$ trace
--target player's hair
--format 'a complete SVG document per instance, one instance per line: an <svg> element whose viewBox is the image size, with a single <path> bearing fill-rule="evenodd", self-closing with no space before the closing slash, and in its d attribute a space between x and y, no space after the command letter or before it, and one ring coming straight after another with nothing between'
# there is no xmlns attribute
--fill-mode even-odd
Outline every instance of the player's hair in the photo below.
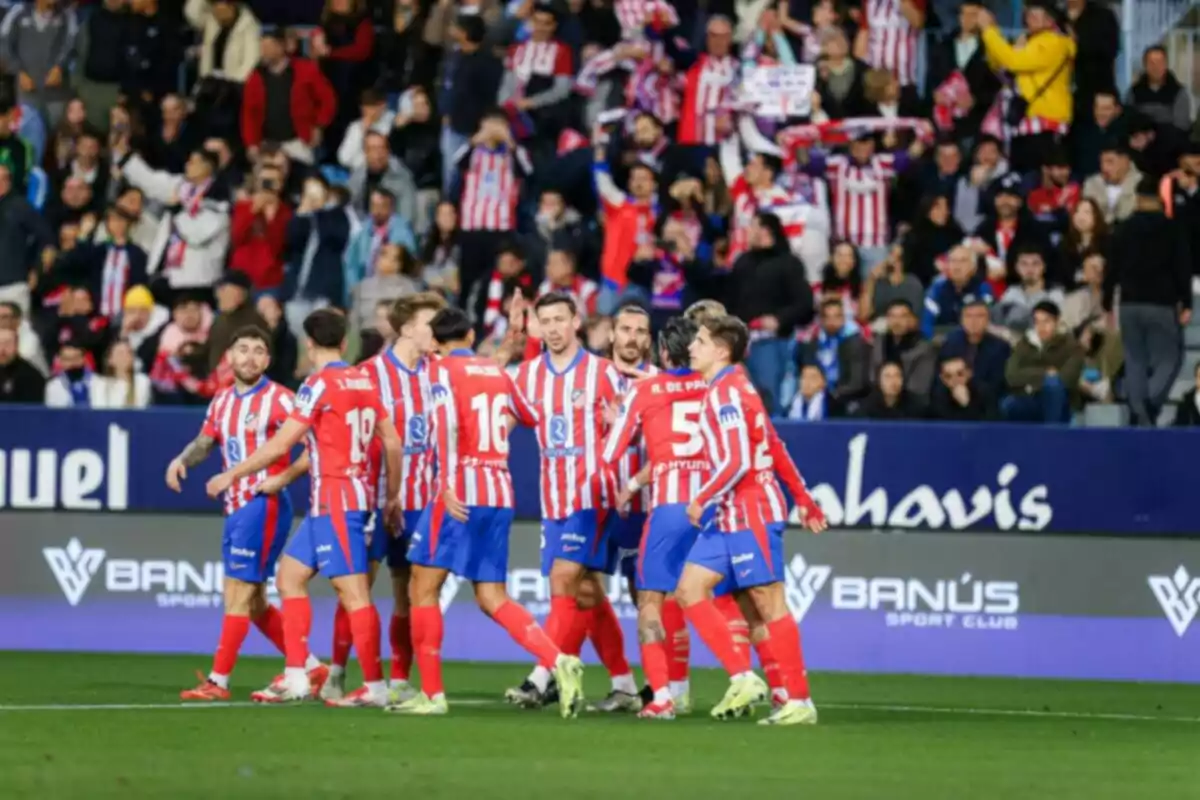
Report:
<svg viewBox="0 0 1200 800"><path fill-rule="evenodd" d="M568 294L561 292L550 292L543 295L535 302L534 307L535 313L543 309L556 305L563 305L567 306L572 316L577 315L577 306L574 299Z"/></svg>
<svg viewBox="0 0 1200 800"><path fill-rule="evenodd" d="M717 300L706 299L695 302L685 310L684 316L698 325L703 325L706 320L710 318L722 316L727 313L724 305Z"/></svg>
<svg viewBox="0 0 1200 800"><path fill-rule="evenodd" d="M670 318L658 335L658 345L665 362L664 366L676 368L683 367L690 362L689 347L699 328L698 323L684 316Z"/></svg>
<svg viewBox="0 0 1200 800"><path fill-rule="evenodd" d="M360 334L360 350L358 359L355 364L363 364L378 355L383 349L385 345L384 337L376 330L372 328L366 328Z"/></svg>
<svg viewBox="0 0 1200 800"><path fill-rule="evenodd" d="M267 332L257 325L248 325L240 328L236 331L229 345L229 350L236 346L238 342L244 339L257 340L263 343L269 355L272 353L272 345L270 337Z"/></svg>
<svg viewBox="0 0 1200 800"><path fill-rule="evenodd" d="M446 344L467 339L473 327L467 315L460 309L452 307L444 307L437 313L430 323L435 341L440 344Z"/></svg>
<svg viewBox="0 0 1200 800"><path fill-rule="evenodd" d="M346 338L347 322L345 315L336 309L324 308L313 312L304 320L303 327L304 333L318 347L333 349L340 348Z"/></svg>
<svg viewBox="0 0 1200 800"><path fill-rule="evenodd" d="M701 324L709 333L714 342L723 345L728 349L730 363L736 364L744 361L749 341L749 331L745 323L738 318L731 315L724 315L706 320Z"/></svg>
<svg viewBox="0 0 1200 800"><path fill-rule="evenodd" d="M401 297L394 302L388 316L389 323L394 331L399 334L403 326L409 323L421 310L428 310L438 312L446 308L447 304L443 296L435 292L422 292Z"/></svg>
<svg viewBox="0 0 1200 800"><path fill-rule="evenodd" d="M631 314L641 316L649 320L650 318L650 313L645 307L638 303L632 302L627 302L619 307L613 316L614 320L624 314Z"/></svg>

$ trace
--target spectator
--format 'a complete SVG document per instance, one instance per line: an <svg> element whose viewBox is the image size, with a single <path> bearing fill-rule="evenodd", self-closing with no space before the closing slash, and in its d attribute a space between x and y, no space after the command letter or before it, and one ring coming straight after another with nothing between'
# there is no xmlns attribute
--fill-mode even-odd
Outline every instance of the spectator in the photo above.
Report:
<svg viewBox="0 0 1200 800"><path fill-rule="evenodd" d="M539 297L554 292L566 294L574 300L579 313L585 320L597 314L598 287L596 283L578 273L574 254L568 250L555 248L550 251L546 259L545 278L536 292Z"/></svg>
<svg viewBox="0 0 1200 800"><path fill-rule="evenodd" d="M59 186L69 178L77 178L87 184L91 190L91 195L98 206L104 204L110 175L110 168L101 155L101 145L99 137L89 132L84 132L78 137L74 154L62 172L54 176L55 183Z"/></svg>
<svg viewBox="0 0 1200 800"><path fill-rule="evenodd" d="M415 87L409 93L409 110L395 115L394 125L388 137L391 149L412 174L417 191L416 214L414 221L414 230L419 237L429 232L441 193L442 169L439 122L434 115L429 96L423 88Z"/></svg>
<svg viewBox="0 0 1200 800"><path fill-rule="evenodd" d="M1004 157L1001 143L993 136L984 133L976 142L970 170L957 181L954 193L953 214L955 220L964 231L974 231L982 222L987 209L992 205L994 185L1002 178L1009 174L1009 164Z"/></svg>
<svg viewBox="0 0 1200 800"><path fill-rule="evenodd" d="M518 291L526 298L534 298L534 279L527 271L523 249L514 240L501 245L492 273L487 281L478 280L463 306L476 322L477 339L483 339L495 333L502 333L506 322L505 305L513 295L514 291Z"/></svg>
<svg viewBox="0 0 1200 800"><path fill-rule="evenodd" d="M919 396L905 386L911 384L911 380L906 380L904 369L899 362L888 361L881 364L875 372L876 379L872 391L858 409L857 417L879 420L916 420L926 416L927 411Z"/></svg>
<svg viewBox="0 0 1200 800"><path fill-rule="evenodd" d="M680 220L671 218L662 227L660 247L645 245L639 247L628 270L628 281L648 296L652 331L659 331L670 318L677 315L695 300L698 294L696 290L703 282L712 280L712 264L698 256L694 240Z"/></svg>
<svg viewBox="0 0 1200 800"><path fill-rule="evenodd" d="M190 404L203 400L188 391L188 386L195 387L195 373L206 374L208 365L204 347L213 324L213 314L209 306L199 298L203 295L193 289L175 293L170 322L164 327L158 337L158 349L149 373L155 388L155 403Z"/></svg>
<svg viewBox="0 0 1200 800"><path fill-rule="evenodd" d="M134 351L129 342L117 339L109 348L105 361L105 375L98 382L93 395L92 407L103 409L139 409L147 407L151 402L152 386L147 375L138 371Z"/></svg>
<svg viewBox="0 0 1200 800"><path fill-rule="evenodd" d="M1080 199L1080 185L1071 179L1069 158L1064 147L1057 143L1050 147L1041 166L1040 183L1029 191L1026 200L1026 207L1042 231L1043 237L1053 246L1057 246L1068 228L1070 216Z"/></svg>
<svg viewBox="0 0 1200 800"><path fill-rule="evenodd" d="M1096 94L1092 104L1091 115L1082 119L1073 134L1074 166L1073 172L1077 175L1089 176L1099 172L1101 151L1107 143L1125 141L1128 134L1127 120L1114 89L1103 89Z"/></svg>
<svg viewBox="0 0 1200 800"><path fill-rule="evenodd" d="M243 189L246 183L245 174L240 164L235 161L230 141L220 137L210 137L202 144L205 150L213 154L217 161L218 168L213 178L214 182L221 185L228 196L233 197L237 195L239 189ZM293 185L289 162L276 143L264 143L259 153L258 164L260 168L273 167L281 171L285 176L285 195L291 198ZM302 191L295 191L296 197L300 195Z"/></svg>
<svg viewBox="0 0 1200 800"><path fill-rule="evenodd" d="M485 23L479 15L458 15L450 34L457 45L457 51L447 58L443 68L444 75L442 93L437 104L443 116L441 147L443 170L442 190L445 196L452 196L459 160L456 155L464 145L468 144L482 127L486 110L494 106L503 73L503 65L490 51L482 47L485 33Z"/></svg>
<svg viewBox="0 0 1200 800"><path fill-rule="evenodd" d="M232 215L230 268L247 274L255 292L276 290L281 287L284 277L284 259L288 226L292 216L292 210L280 196L283 178L273 169L262 169L257 176L253 194L235 204Z"/></svg>
<svg viewBox="0 0 1200 800"><path fill-rule="evenodd" d="M1094 199L1085 197L1080 199L1071 215L1071 220L1062 242L1059 252L1060 273L1066 286L1075 286L1080 279L1084 259L1089 252L1105 252L1109 244L1109 229L1100 206Z"/></svg>
<svg viewBox="0 0 1200 800"><path fill-rule="evenodd" d="M985 50L980 40L979 12L983 2L969 0L960 4L958 11L958 28L942 40L931 53L929 66L930 72L928 86L932 88L935 106L947 109L955 140L972 136L978 132L1001 87L1000 80L987 62ZM951 93L951 87L958 82L956 74L961 78L967 92Z"/></svg>
<svg viewBox="0 0 1200 800"><path fill-rule="evenodd" d="M1200 364L1197 364L1194 373L1194 387L1184 394L1177 405L1174 419L1172 424L1176 427L1195 427L1200 426ZM4 334L0 332L0 391L3 391L4 383L2 377L5 360L5 345ZM0 393L0 402L4 401L4 396ZM14 402L24 402L18 400Z"/></svg>
<svg viewBox="0 0 1200 800"><path fill-rule="evenodd" d="M49 370L39 336L23 313L19 305L11 301L0 301L0 329L12 330L17 336L17 354L35 367L38 371L44 375L48 374Z"/></svg>
<svg viewBox="0 0 1200 800"><path fill-rule="evenodd" d="M904 247L898 245L894 245L890 248L888 258L873 267L865 280L863 297L860 307L860 315L872 321L871 330L883 330L886 311L893 301L899 299L905 300L911 308L924 307L925 289L917 278L906 271L904 265L906 259Z"/></svg>
<svg viewBox="0 0 1200 800"><path fill-rule="evenodd" d="M931 393L930 416L934 419L957 422L979 422L991 419L995 416L993 401L975 379L968 364L961 356L942 359L940 366L940 381L935 384Z"/></svg>
<svg viewBox="0 0 1200 800"><path fill-rule="evenodd" d="M916 176L915 185L915 195L912 199L941 196L945 196L950 204L953 216L957 201L957 190L959 183L965 179L963 168L963 154L960 144L953 138L942 138L937 141L932 160L925 164ZM974 221L978 214L978 197L975 195L975 204L968 209L967 218ZM903 199L909 201L906 194Z"/></svg>
<svg viewBox="0 0 1200 800"><path fill-rule="evenodd" d="M44 218L37 213L23 196L15 189L11 170L0 162L0 301L14 301L24 314L29 314L31 306L30 276L34 271L40 255L54 243L53 235Z"/></svg>
<svg viewBox="0 0 1200 800"><path fill-rule="evenodd" d="M1114 384L1123 367L1123 356L1119 330L1106 329L1100 321L1089 321L1073 330L1084 356L1084 366L1080 377L1079 390L1085 402L1097 401L1107 403L1112 402Z"/></svg>
<svg viewBox="0 0 1200 800"><path fill-rule="evenodd" d="M806 363L801 366L799 388L788 414L788 419L795 421L810 422L817 422L840 417L845 415L845 409L827 390L827 378L818 363Z"/></svg>
<svg viewBox="0 0 1200 800"><path fill-rule="evenodd" d="M292 387L296 386L296 374L299 357L298 341L285 323L283 308L278 299L270 294L259 295L256 305L257 311L267 324L271 342L271 363L266 372L268 379L285 386Z"/></svg>
<svg viewBox="0 0 1200 800"><path fill-rule="evenodd" d="M825 265L818 281L812 285L814 297L821 302L827 299L835 299L842 303L845 318L858 320L863 289L862 282L863 269L860 265L857 249L847 242L838 242L833 248L830 259ZM807 338L805 331L800 337Z"/></svg>
<svg viewBox="0 0 1200 800"><path fill-rule="evenodd" d="M338 163L352 172L365 164L364 137L367 132L374 132L387 137L392 131L396 116L388 110L386 97L377 90L368 88L361 93L360 105L361 117L349 124L337 152Z"/></svg>
<svg viewBox="0 0 1200 800"><path fill-rule="evenodd" d="M1002 294L1006 284L1016 282L1017 278L1015 269L1017 252L1028 247L1038 248L1042 253L1049 253L1051 249L1050 242L1024 205L1024 191L1020 176L1011 172L996 182L993 204L993 212L988 214L976 230L975 235L986 247L987 278L994 294Z"/></svg>
<svg viewBox="0 0 1200 800"><path fill-rule="evenodd" d="M990 305L993 299L991 287L976 273L980 257L972 248L965 245L959 245L949 250L945 274L934 280L925 296L921 330L926 337L932 337L937 327L953 325L957 322L965 305L977 301Z"/></svg>
<svg viewBox="0 0 1200 800"><path fill-rule="evenodd" d="M94 230L97 223L95 206L96 200L90 185L81 178L72 176L63 181L60 192L46 207L45 216L53 229L61 230L64 225L70 224L79 226L81 235Z"/></svg>
<svg viewBox="0 0 1200 800"><path fill-rule="evenodd" d="M131 21L132 39L127 49L125 80L122 87L127 97L135 98L147 111L167 95L178 90L179 72L187 45L184 36L186 31L180 24L178 3L169 3L166 9L161 8L160 0L131 0L132 17Z"/></svg>
<svg viewBox="0 0 1200 800"><path fill-rule="evenodd" d="M1032 246L1026 246L1017 250L1016 259L1016 271L1020 282L1009 286L993 308L992 315L994 322L1017 333L1025 331L1031 325L1033 309L1044 302L1049 302L1061 309L1064 299L1062 289L1047 286L1045 259L1041 251Z"/></svg>
<svg viewBox="0 0 1200 800"><path fill-rule="evenodd" d="M1093 200L1101 209L1106 223L1111 226L1126 219L1134 212L1137 187L1142 178L1140 171L1133 165L1128 149L1120 143L1109 143L1102 148L1100 159L1100 172L1086 179L1083 189L1083 197Z"/></svg>
<svg viewBox="0 0 1200 800"><path fill-rule="evenodd" d="M200 80L213 79L239 85L244 84L260 62L260 48L261 30L259 22L250 8L237 0L186 0L185 13L187 20L202 36L200 51L199 76Z"/></svg>
<svg viewBox="0 0 1200 800"><path fill-rule="evenodd" d="M656 172L647 164L634 164L629 171L628 193L621 190L612 179L601 134L597 129L593 172L604 215L604 234L600 273L602 281L601 313L610 313L624 301L623 295L628 285L628 269L638 248L651 245L650 237L656 223L658 204L658 184Z"/></svg>
<svg viewBox="0 0 1200 800"><path fill-rule="evenodd" d="M937 357L933 346L929 341L923 340L917 326L917 318L912 308L906 301L897 299L891 303L886 312L887 328L885 333L875 338L871 356L871 374L878 375L880 369L888 362L895 362L903 368L906 389L918 396L924 397L928 394L935 374Z"/></svg>
<svg viewBox="0 0 1200 800"><path fill-rule="evenodd" d="M421 281L432 290L440 292L452 302L456 299L461 288L459 282L461 251L459 244L458 209L453 203L444 201L438 204L434 217L434 227L425 237L420 260L424 265Z"/></svg>
<svg viewBox="0 0 1200 800"><path fill-rule="evenodd" d="M820 56L817 62L818 81L817 86L817 96L819 100L814 107L814 113L820 112L833 120L840 120L849 117L867 116L871 114L870 106L866 99L863 80L868 68L863 62L851 57L849 44L844 31L836 27L828 27L820 32Z"/></svg>
<svg viewBox="0 0 1200 800"><path fill-rule="evenodd" d="M817 364L827 384L833 384L826 392L843 408L850 408L868 394L870 387L869 368L872 348L864 341L857 323L852 319L847 320L843 303L838 298L828 298L822 301L820 311L820 323L816 336L799 351L798 367L802 369L807 364Z"/></svg>
<svg viewBox="0 0 1200 800"><path fill-rule="evenodd" d="M904 273L913 276L923 285L929 285L940 272L938 265L940 259L955 245L961 243L964 237L964 231L952 217L947 196L932 196L922 200L917 220L904 239Z"/></svg>
<svg viewBox="0 0 1200 800"><path fill-rule="evenodd" d="M263 141L278 142L288 157L305 164L315 164L314 150L321 144L323 130L333 122L337 107L336 94L315 63L306 59L289 57L285 49L282 35L277 32L267 32L261 38L261 65L246 78L241 120L242 141L251 160L255 160Z"/></svg>
<svg viewBox="0 0 1200 800"><path fill-rule="evenodd" d="M568 207L560 191L553 189L548 189L542 192L535 217L534 233L526 239L529 267L534 274L542 274L549 252L556 249L570 251L578 264L594 266L594 249L588 233L584 230L582 217L574 208Z"/></svg>
<svg viewBox="0 0 1200 800"><path fill-rule="evenodd" d="M36 0L32 4L13 5L0 24L0 44L4 48L3 59L6 69L16 75L20 100L35 106L53 128L62 119L66 104L72 95L70 68L75 57L79 26L74 7L63 8L59 0Z"/></svg>
<svg viewBox="0 0 1200 800"><path fill-rule="evenodd" d="M370 214L370 201L376 189L383 188L394 198L394 210L406 223L413 218L416 206L416 189L412 174L390 151L388 140L386 136L372 132L366 135L364 142L365 163L351 174L348 185L354 209L363 214Z"/></svg>
<svg viewBox="0 0 1200 800"><path fill-rule="evenodd" d="M415 269L411 256L404 246L396 244L384 244L380 248L370 274L352 289L354 313L352 319L359 329L369 328L373 321L375 310L380 304L393 302L401 297L419 292L422 288L412 276Z"/></svg>
<svg viewBox="0 0 1200 800"><path fill-rule="evenodd" d="M1175 167L1175 163L1182 146L1180 141L1182 134L1169 127L1158 126L1154 121L1140 112L1135 111L1130 114L1128 144L1129 154L1134 166L1144 175L1160 178Z"/></svg>
<svg viewBox="0 0 1200 800"><path fill-rule="evenodd" d="M218 166L216 155L204 149L195 150L188 159L183 175L172 174L151 169L140 156L129 152L126 138L113 147L113 158L127 180L147 197L166 206L167 210L160 222L153 250L149 254L150 274L163 274L172 289L212 287L223 268L229 246L230 216L228 197L213 178Z"/></svg>
<svg viewBox="0 0 1200 800"><path fill-rule="evenodd" d="M960 324L948 333L941 347L939 360L961 358L970 369L973 376L989 397L996 400L1002 396L1006 387L1005 370L1012 348L1004 339L988 331L989 317L989 305L981 299L975 299L963 306L960 316Z"/></svg>
<svg viewBox="0 0 1200 800"><path fill-rule="evenodd" d="M396 212L396 198L384 188L376 188L371 192L368 216L361 228L352 238L345 255L345 287L350 291L360 281L374 274L374 266L383 247L389 244L403 246L408 254L416 250L415 239L406 219Z"/></svg>
<svg viewBox="0 0 1200 800"><path fill-rule="evenodd" d="M386 301L381 301L376 307L371 329L375 331L389 345L395 341L396 335L390 324L390 312L394 303Z"/></svg>
<svg viewBox="0 0 1200 800"><path fill-rule="evenodd" d="M45 405L50 408L101 408L101 395L104 384L103 378L95 374L93 368L88 365L89 354L84 345L76 339L69 338L60 345L56 361L58 368L57 374L45 383Z"/></svg>
<svg viewBox="0 0 1200 800"><path fill-rule="evenodd" d="M1120 31L1116 17L1108 4L1094 0L1066 0L1066 17L1067 31L1075 41L1077 46L1074 68L1074 120L1081 123L1090 114L1097 92L1111 89L1115 84L1114 68L1120 48Z"/></svg>
<svg viewBox="0 0 1200 800"><path fill-rule="evenodd" d="M372 60L375 48L375 30L368 13L364 0L326 0L319 27L311 38L312 55L317 59L336 96L349 99L358 96L362 87L374 84L377 70ZM331 146L341 140L354 115L353 102L343 102L331 120L328 133Z"/></svg>
<svg viewBox="0 0 1200 800"><path fill-rule="evenodd" d="M268 330L269 326L259 313L251 299L252 286L248 277L242 272L231 270L224 275L215 288L218 314L211 327L208 338L208 365L210 370L216 370L239 329L249 326L255 326L263 330Z"/></svg>
<svg viewBox="0 0 1200 800"><path fill-rule="evenodd" d="M1010 147L1011 168L1021 173L1037 170L1043 152L1057 136L1065 135L1071 123L1073 111L1072 88L1076 46L1072 38L1060 31L1054 17L1056 12L1049 0L1032 0L1024 4L1025 38L1019 46L1009 45L989 11L981 10L982 41L990 64L1007 70L1015 76L1017 99L1009 101L1006 113L1009 119L1015 118L1023 107Z"/></svg>
<svg viewBox="0 0 1200 800"><path fill-rule="evenodd" d="M0 326L0 404L40 404L44 401L46 379L36 367L18 353L19 336L12 328Z"/></svg>
<svg viewBox="0 0 1200 800"><path fill-rule="evenodd" d="M1193 285L1200 276L1200 140L1190 141L1179 156L1178 169L1166 176L1160 185L1160 193L1165 202L1167 215L1178 222L1181 227L1188 232L1192 263Z"/></svg>
<svg viewBox="0 0 1200 800"><path fill-rule="evenodd" d="M514 118L528 120L528 128L519 139L535 139L534 162L539 168L553 158L555 143L559 134L569 123L572 107L571 89L575 81L573 58L570 48L555 37L560 23L558 8L548 0L541 0L533 4L529 39L511 46L508 50L503 78L499 91L499 100Z"/></svg>
<svg viewBox="0 0 1200 800"><path fill-rule="evenodd" d="M87 286L93 298L98 298L99 313L113 322L121 313L127 291L135 286L144 286L148 284L147 255L141 248L131 242L129 235L131 220L121 208L112 205L105 214L106 239L95 243L85 242L63 256L56 268L69 284Z"/></svg>
<svg viewBox="0 0 1200 800"><path fill-rule="evenodd" d="M30 144L14 132L14 122L17 109L10 107L6 109L0 107L0 128L0 167L6 170L8 174L7 180L12 190L24 198L27 191L31 171L35 165L33 149Z"/></svg>
<svg viewBox="0 0 1200 800"><path fill-rule="evenodd" d="M1060 314L1057 306L1050 302L1042 302L1033 311L1033 327L1016 344L1006 367L1006 380L1010 394L1001 401L1001 411L1005 420L1050 423L1066 423L1070 421L1072 405L1079 400L1078 386L1083 366L1083 353L1070 334L1059 331Z"/></svg>
<svg viewBox="0 0 1200 800"><path fill-rule="evenodd" d="M153 365L159 346L159 336L171 318L170 312L164 307L156 304L150 291L145 286L134 286L127 291L124 298L122 315L114 326L122 340L127 341L133 349L138 363L138 369L143 372Z"/></svg>
<svg viewBox="0 0 1200 800"><path fill-rule="evenodd" d="M87 120L96 130L106 127L109 109L117 104L130 71L128 53L135 40L133 16L128 9L129 0L104 0L100 4L94 5L79 31L73 83L77 88L80 96L89 98L90 104L87 108Z"/></svg>
<svg viewBox="0 0 1200 800"><path fill-rule="evenodd" d="M315 175L306 181L300 206L288 225L284 283L280 296L285 304L285 313L289 329L295 334L301 333L303 320L315 309L344 304L348 289L345 283L343 259L351 238L358 227L357 218L345 204L338 201L336 193L330 191L323 178Z"/></svg>
<svg viewBox="0 0 1200 800"><path fill-rule="evenodd" d="M1179 368L1182 345L1180 326L1190 323L1192 310L1190 231L1183 230L1165 216L1155 180L1145 179L1138 186L1134 212L1114 233L1109 263L1120 292L1119 322L1125 353L1125 387L1134 425L1154 426Z"/></svg>
<svg viewBox="0 0 1200 800"><path fill-rule="evenodd" d="M48 173L56 176L65 170L76 155L78 142L85 135L98 136L98 129L93 127L88 121L86 103L80 98L74 98L67 103L63 117L54 127L53 132L48 143L48 152L43 164Z"/></svg>
<svg viewBox="0 0 1200 800"><path fill-rule="evenodd" d="M1126 106L1143 114L1160 126L1173 127L1182 134L1190 130L1192 123L1191 97L1189 91L1182 85L1168 66L1166 49L1160 45L1152 45L1144 51L1142 59L1143 72L1129 89L1125 99Z"/></svg>
<svg viewBox="0 0 1200 800"><path fill-rule="evenodd" d="M186 103L178 94L169 93L163 97L160 106L161 124L157 129L156 134L149 138L145 156L147 161L152 167L171 173L181 173L190 154L200 143L197 139L197 130L189 121Z"/></svg>
<svg viewBox="0 0 1200 800"><path fill-rule="evenodd" d="M87 367L94 368L100 364L109 342L112 329L108 319L97 314L94 301L87 287L78 285L66 285L58 294L58 317L47 324L43 332L43 346L46 353L55 353L66 342L73 342L85 351ZM52 364L52 372L60 368L55 360Z"/></svg>
<svg viewBox="0 0 1200 800"><path fill-rule="evenodd" d="M1083 325L1097 323L1102 327L1106 327L1107 314L1104 305L1106 262L1105 255L1096 249L1088 252L1083 258L1080 277L1079 288L1067 294L1061 305L1063 322L1067 329L1074 330Z"/></svg>

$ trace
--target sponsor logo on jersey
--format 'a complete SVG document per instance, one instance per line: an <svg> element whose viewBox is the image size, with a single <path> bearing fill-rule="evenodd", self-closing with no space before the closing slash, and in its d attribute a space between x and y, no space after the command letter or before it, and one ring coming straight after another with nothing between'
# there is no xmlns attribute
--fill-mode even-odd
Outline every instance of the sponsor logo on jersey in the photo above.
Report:
<svg viewBox="0 0 1200 800"><path fill-rule="evenodd" d="M428 432L425 416L418 414L410 418L408 422L408 437L410 444L417 446L422 446L426 444Z"/></svg>
<svg viewBox="0 0 1200 800"><path fill-rule="evenodd" d="M553 415L549 422L549 438L551 446L560 447L567 443L568 426L566 417L562 415Z"/></svg>

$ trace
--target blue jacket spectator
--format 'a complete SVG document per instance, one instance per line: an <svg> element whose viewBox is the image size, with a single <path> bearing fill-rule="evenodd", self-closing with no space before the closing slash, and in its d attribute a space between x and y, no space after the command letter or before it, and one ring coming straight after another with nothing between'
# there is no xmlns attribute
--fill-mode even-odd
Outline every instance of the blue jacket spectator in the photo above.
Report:
<svg viewBox="0 0 1200 800"><path fill-rule="evenodd" d="M991 287L977 273L978 255L964 244L949 250L946 274L935 279L926 294L921 329L926 338L932 337L936 327L958 324L963 308L970 302L980 300L989 305L994 301Z"/></svg>
<svg viewBox="0 0 1200 800"><path fill-rule="evenodd" d="M393 199L383 191L376 190L370 198L370 213L360 229L352 235L344 257L344 284L346 301L348 305L350 290L365 278L374 274L376 258L384 245L390 244L403 246L411 255L417 252L415 236L408 221L395 212Z"/></svg>
<svg viewBox="0 0 1200 800"><path fill-rule="evenodd" d="M975 380L994 401L1005 394L1005 368L1012 349L1006 340L988 332L989 308L985 302L977 300L966 305L962 310L960 326L949 332L940 350L939 362L952 358L962 358L972 372Z"/></svg>
<svg viewBox="0 0 1200 800"><path fill-rule="evenodd" d="M344 281L343 257L358 224L351 211L343 204L327 201L327 188L321 179L311 178L306 182L303 202L289 223L286 237L284 282L280 294L289 327L294 333L300 331L303 320L315 308L343 304L347 292Z"/></svg>

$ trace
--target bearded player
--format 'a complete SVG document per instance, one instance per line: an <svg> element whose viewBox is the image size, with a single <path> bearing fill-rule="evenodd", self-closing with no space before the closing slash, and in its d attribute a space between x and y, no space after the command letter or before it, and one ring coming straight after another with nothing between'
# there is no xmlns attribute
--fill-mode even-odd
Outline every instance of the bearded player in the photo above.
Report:
<svg viewBox="0 0 1200 800"><path fill-rule="evenodd" d="M444 625L440 602L441 589L450 573L472 581L479 608L502 627L546 669L554 673L558 683L560 708L564 717L576 714L582 689L582 664L577 657L565 655L523 607L513 602L507 594L508 542L513 515L514 494L508 464L508 429L515 416L531 416L529 408L518 409L524 402L501 365L473 353L474 336L469 318L458 309L446 309L433 318L433 332L444 354L431 369L435 448L438 474L435 499L411 537L413 637L423 692L405 702L389 705L388 712L425 716L446 714L449 709L442 682L441 655Z"/></svg>
<svg viewBox="0 0 1200 800"><path fill-rule="evenodd" d="M266 585L286 541L293 517L289 495L282 489L307 468L306 457L291 466L287 452L261 470L249 474L226 491L224 501L226 517L222 544L225 612L220 639L211 670L196 688L181 692L181 700L220 701L230 700L229 680L252 622L282 653L285 645L282 613L267 602ZM269 336L255 326L238 329L227 352L234 374L234 385L219 392L210 403L200 434L167 466L166 484L178 493L189 469L203 462L215 447L219 447L226 470L248 458L284 425L294 406L294 393L264 377L271 360ZM316 695L329 672L313 655L305 653L310 694Z"/></svg>
<svg viewBox="0 0 1200 800"><path fill-rule="evenodd" d="M208 481L209 496L219 494L239 479L266 467L307 436L312 476L311 513L301 524L281 561L277 585L283 600L286 666L283 680L251 696L260 702L281 703L305 699L309 693L303 666L312 617L307 585L318 572L329 579L348 614L353 639L366 685L327 705L347 707L384 707L389 699L379 658L380 621L370 596L367 525L374 499L367 478L367 451L374 436L382 438L389 477L385 523L390 527L397 525L401 443L379 400L377 388L364 368L348 366L342 359L347 321L341 312L322 308L305 319L306 349L316 370L300 388L292 415L255 455Z"/></svg>
<svg viewBox="0 0 1200 800"><path fill-rule="evenodd" d="M429 357L434 347L429 322L447 303L437 293L427 292L402 297L393 304L388 320L397 337L393 345L364 364L378 388L382 408L403 440L402 470L399 501L404 527L394 536L386 536L378 520L387 502L386 490L388 478L378 438L373 441L369 457L369 471L377 493L375 513L370 520L371 534L368 577L372 586L380 564L386 560L391 577L394 604L388 632L392 656L390 674L389 701L394 704L409 700L418 693L409 683L413 655L409 609L408 533L415 529L422 512L432 499L433 455L430 434ZM334 619L334 644L330 678L321 692L322 699L335 700L344 696L344 673L351 645L350 623L345 609L339 606Z"/></svg>
<svg viewBox="0 0 1200 800"><path fill-rule="evenodd" d="M806 525L815 533L825 529L826 521L785 450L778 446L761 400L744 371L736 367L744 358L750 334L744 323L731 316L708 318L690 345L691 365L709 384L700 421L713 471L687 508L688 519L698 527L709 504L717 509L716 524L702 530L687 559L677 592L688 619L731 677L730 688L711 714L721 720L742 715L766 695L767 685L751 670L749 651L735 642L724 617L711 600L713 591L725 580L751 602L769 632L771 652L779 666L781 680L787 696L763 723L773 725L815 724L817 716L810 697L798 629L786 604L783 582L783 537L788 515L787 503L774 475L778 469L791 490Z"/></svg>

